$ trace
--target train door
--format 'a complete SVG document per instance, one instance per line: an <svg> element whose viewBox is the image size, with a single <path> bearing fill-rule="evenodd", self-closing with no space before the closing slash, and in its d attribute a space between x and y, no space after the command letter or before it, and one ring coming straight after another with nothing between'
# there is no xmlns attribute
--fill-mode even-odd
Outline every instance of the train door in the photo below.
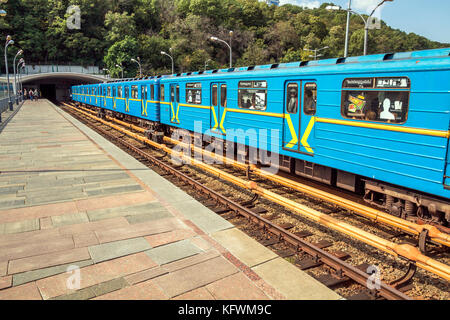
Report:
<svg viewBox="0 0 450 320"><path fill-rule="evenodd" d="M314 154L314 137L313 130L315 123L315 118L317 106L317 83L314 81L302 81L302 112L300 122L299 138L300 142L300 152L312 155Z"/></svg>
<svg viewBox="0 0 450 320"><path fill-rule="evenodd" d="M283 148L286 150L312 155L314 154L314 136L312 132L314 125L316 111L317 97L317 85L315 81L303 81L287 81L285 84L285 92L283 130Z"/></svg>
<svg viewBox="0 0 450 320"><path fill-rule="evenodd" d="M171 122L174 123L178 124L180 123L178 117L179 110L180 92L180 88L178 84L171 84L170 87L170 93L171 111L170 109Z"/></svg>
<svg viewBox="0 0 450 320"><path fill-rule="evenodd" d="M142 110L141 115L144 116L148 116L147 108L148 92L148 86L146 85L141 85L141 96Z"/></svg>
<svg viewBox="0 0 450 320"><path fill-rule="evenodd" d="M99 107L101 107L102 103L101 105L101 85L97 85L96 100L96 105Z"/></svg>
<svg viewBox="0 0 450 320"><path fill-rule="evenodd" d="M227 104L227 85L224 83L211 83L211 100L210 123L210 127L213 132L221 134L227 134L223 126L224 119L223 117Z"/></svg>
<svg viewBox="0 0 450 320"><path fill-rule="evenodd" d="M284 109L283 132L283 149L299 152L299 138L298 136L300 123L301 105L301 81L286 81L284 89L285 96L284 103Z"/></svg>

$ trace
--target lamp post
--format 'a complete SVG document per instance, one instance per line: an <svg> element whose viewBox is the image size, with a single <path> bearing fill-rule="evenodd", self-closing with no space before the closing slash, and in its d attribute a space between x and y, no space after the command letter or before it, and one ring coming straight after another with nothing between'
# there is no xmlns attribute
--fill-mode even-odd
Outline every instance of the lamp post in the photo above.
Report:
<svg viewBox="0 0 450 320"><path fill-rule="evenodd" d="M367 55L368 49L368 37L369 25L370 19L377 9L386 2L392 2L395 0L382 0L373 10L369 16L365 23L365 27L364 46L364 55Z"/></svg>
<svg viewBox="0 0 450 320"><path fill-rule="evenodd" d="M120 68L122 73L122 80L124 76L124 73L123 66L118 64L116 64L116 67Z"/></svg>
<svg viewBox="0 0 450 320"><path fill-rule="evenodd" d="M344 57L348 56L349 31L350 21L350 15L351 13L356 14L361 17L364 23L364 28L365 32L364 37L364 55L367 55L368 49L368 34L370 19L377 9L386 2L392 2L395 0L382 0L373 10L367 19L366 19L360 14L356 12L351 9L351 0L349 0L348 7L348 9L346 10L339 6L327 6L326 9L329 10L343 10L347 11L347 23L345 40L345 44Z"/></svg>
<svg viewBox="0 0 450 320"><path fill-rule="evenodd" d="M19 50L15 56L13 61L14 79L14 86L13 88L15 96L16 96L15 99L16 104L18 104L17 90L17 86L16 69L16 59L18 56L23 54L23 50Z"/></svg>
<svg viewBox="0 0 450 320"><path fill-rule="evenodd" d="M161 51L161 54L170 57L172 64L172 74L174 74L174 61L172 56L163 51ZM172 54L172 48L169 48L169 50Z"/></svg>
<svg viewBox="0 0 450 320"><path fill-rule="evenodd" d="M207 59L205 62L204 72L205 71L206 71L208 64L209 61L211 61L211 59Z"/></svg>
<svg viewBox="0 0 450 320"><path fill-rule="evenodd" d="M17 64L17 66L15 70L15 88L17 88L19 81L20 83L20 70L19 68L22 63L24 63L24 59L22 57ZM16 79L16 69L18 74L17 81ZM19 101L21 101L21 97L19 97ZM19 90L21 90L20 86L19 85ZM17 89L16 90L16 97L17 95ZM17 97L16 100L17 102Z"/></svg>
<svg viewBox="0 0 450 320"><path fill-rule="evenodd" d="M314 57L314 61L315 59L316 61L318 56L323 56L320 54L318 55L317 53L322 50L328 49L329 47L328 46L318 49L303 49L305 50L314 52L314 55L310 55L310 57Z"/></svg>
<svg viewBox="0 0 450 320"><path fill-rule="evenodd" d="M131 61L137 63L139 66L140 73L140 77L142 77L142 69L140 59L141 58L137 57L137 60L132 58Z"/></svg>
<svg viewBox="0 0 450 320"><path fill-rule="evenodd" d="M212 36L211 35L210 40L214 41L218 41L223 43L226 44L229 49L230 53L230 56L229 67L232 68L232 39L233 31L231 31L229 32L230 38L230 44L229 44L225 41L218 38L214 36Z"/></svg>
<svg viewBox="0 0 450 320"><path fill-rule="evenodd" d="M22 73L20 73L20 74L21 87L22 93L22 101L24 98L23 86ZM26 64L24 60L20 68L21 70L25 70L25 69Z"/></svg>
<svg viewBox="0 0 450 320"><path fill-rule="evenodd" d="M9 102L9 110L12 111L13 111L13 104L11 98L10 88L9 75L8 67L7 54L7 49L9 45L13 45L14 43L14 41L10 38L12 37L8 35L6 39L5 52L5 64L7 76L7 83Z"/></svg>

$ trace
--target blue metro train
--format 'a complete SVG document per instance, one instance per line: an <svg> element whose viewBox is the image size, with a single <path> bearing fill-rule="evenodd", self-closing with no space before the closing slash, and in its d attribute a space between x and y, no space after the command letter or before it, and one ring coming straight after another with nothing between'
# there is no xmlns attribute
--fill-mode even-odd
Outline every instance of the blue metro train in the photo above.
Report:
<svg viewBox="0 0 450 320"><path fill-rule="evenodd" d="M71 95L76 102L98 107L100 112L120 117L129 117L148 127L153 134L160 135L179 128L210 135L225 140L229 144L244 144L248 147L258 147L261 139L269 141L264 148L273 156L279 155L279 169L361 194L367 202L385 209L395 215L414 220L418 219L435 222L445 226L450 226L450 157L449 153L450 95L450 48L401 53L379 54L374 55L202 71L115 81L100 84L73 86ZM245 142L236 133L237 129L247 130L254 129L259 135L245 135Z"/></svg>

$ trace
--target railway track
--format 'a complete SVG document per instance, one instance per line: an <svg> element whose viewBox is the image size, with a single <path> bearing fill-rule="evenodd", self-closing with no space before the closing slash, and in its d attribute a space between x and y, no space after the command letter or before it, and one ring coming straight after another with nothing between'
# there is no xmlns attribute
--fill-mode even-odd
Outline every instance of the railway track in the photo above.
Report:
<svg viewBox="0 0 450 320"><path fill-rule="evenodd" d="M157 152L132 138L128 138L118 131L113 130L104 123L100 123L104 128L99 127L99 122L92 116L83 115L84 120L94 121L89 125L104 135L125 147L143 162L151 162L153 166L157 166L163 171L163 175L168 175L175 177L176 182L185 184L185 189L208 206L214 211L236 224L263 244L271 248L281 256L291 261L300 268L309 272L329 287L336 287L351 286L356 283L360 286L359 290L355 289L351 292L360 291L355 294L347 294L348 298L364 299L380 297L387 299L408 299L408 296L391 286L382 283L379 290L369 291L365 289L368 281L373 280L373 276L367 273L368 265L363 263L355 267L344 261L350 259L350 254L342 251L331 251L326 249L334 245L329 241L307 241L315 237L308 230L295 230L294 224L288 222L274 223L277 217L268 213L268 206L273 209L273 203L264 205L264 200L255 196L253 192L234 186L225 186L227 182L216 183L216 188L207 187L204 182L213 176L207 172L200 173L187 166L177 168L167 163L169 157L150 155ZM409 269L404 278L396 282L394 286L405 290L409 288L405 285L410 279L412 273ZM227 168L229 174L239 175L235 168ZM267 188L271 187L267 181L258 181ZM77 118L82 117L78 112ZM72 115L75 110L71 110Z"/></svg>

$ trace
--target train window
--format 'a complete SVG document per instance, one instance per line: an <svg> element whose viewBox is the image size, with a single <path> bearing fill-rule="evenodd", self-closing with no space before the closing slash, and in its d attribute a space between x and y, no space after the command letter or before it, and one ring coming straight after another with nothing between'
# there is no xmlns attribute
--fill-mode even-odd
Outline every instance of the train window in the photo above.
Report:
<svg viewBox="0 0 450 320"><path fill-rule="evenodd" d="M117 89L117 97L122 98L123 94L122 95L123 91L122 86L118 86Z"/></svg>
<svg viewBox="0 0 450 320"><path fill-rule="evenodd" d="M115 97L116 95L116 87L112 87L112 96Z"/></svg>
<svg viewBox="0 0 450 320"><path fill-rule="evenodd" d="M111 88L109 85L107 88L107 96L110 97L111 97Z"/></svg>
<svg viewBox="0 0 450 320"><path fill-rule="evenodd" d="M164 85L163 83L160 87L160 100L163 101L165 100L165 96Z"/></svg>
<svg viewBox="0 0 450 320"><path fill-rule="evenodd" d="M137 99L139 98L138 95L138 87L137 85L133 85L132 87L131 85L131 96L133 99Z"/></svg>
<svg viewBox="0 0 450 320"><path fill-rule="evenodd" d="M174 86L171 86L170 89L170 101L173 102L175 101L175 93Z"/></svg>
<svg viewBox="0 0 450 320"><path fill-rule="evenodd" d="M376 121L394 123L403 123L407 120L407 116L409 104L410 80L405 77L394 77L390 78L385 77L381 78L367 78L345 79L343 85L341 108L342 115L346 118L370 121Z"/></svg>
<svg viewBox="0 0 450 320"><path fill-rule="evenodd" d="M217 85L213 85L212 88L212 104L213 106L217 106L218 102L217 95L218 88Z"/></svg>
<svg viewBox="0 0 450 320"><path fill-rule="evenodd" d="M124 92L125 94L125 98L129 98L129 86L125 86Z"/></svg>
<svg viewBox="0 0 450 320"><path fill-rule="evenodd" d="M303 107L305 115L314 115L316 114L317 104L317 85L314 83L306 83L304 86L304 96Z"/></svg>
<svg viewBox="0 0 450 320"><path fill-rule="evenodd" d="M186 86L186 102L188 103L197 104L201 104L201 83L187 83Z"/></svg>
<svg viewBox="0 0 450 320"><path fill-rule="evenodd" d="M259 110L264 111L267 107L267 81L239 81L238 96L238 103L240 108L255 110Z"/></svg>
<svg viewBox="0 0 450 320"><path fill-rule="evenodd" d="M142 87L141 85L141 99L146 100L147 100L147 86L143 85Z"/></svg>
<svg viewBox="0 0 450 320"><path fill-rule="evenodd" d="M286 104L286 109L287 113L296 114L298 109L298 84L296 83L289 83L287 87L287 91L286 95L287 99Z"/></svg>
<svg viewBox="0 0 450 320"><path fill-rule="evenodd" d="M176 100L179 104L180 100L180 88L178 84L176 87Z"/></svg>
<svg viewBox="0 0 450 320"><path fill-rule="evenodd" d="M155 98L154 89L154 85L152 85L150 86L151 100L154 100Z"/></svg>
<svg viewBox="0 0 450 320"><path fill-rule="evenodd" d="M226 107L227 103L227 85L223 84L221 86L221 105L222 107Z"/></svg>

